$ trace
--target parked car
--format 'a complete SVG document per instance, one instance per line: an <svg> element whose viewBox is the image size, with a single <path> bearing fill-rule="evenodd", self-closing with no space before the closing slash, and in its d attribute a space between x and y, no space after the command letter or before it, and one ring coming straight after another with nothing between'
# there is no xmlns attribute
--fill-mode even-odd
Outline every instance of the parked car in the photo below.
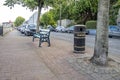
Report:
<svg viewBox="0 0 120 80"><path fill-rule="evenodd" d="M67 27L65 30L65 32L69 33L73 33L74 31L74 26L69 26L71 27Z"/></svg>
<svg viewBox="0 0 120 80"><path fill-rule="evenodd" d="M48 25L47 28L48 29L51 31L55 31L55 27L54 29L51 25Z"/></svg>
<svg viewBox="0 0 120 80"><path fill-rule="evenodd" d="M120 37L120 28L117 26L111 25L108 27L109 31L108 33L110 38L115 37ZM91 34L96 35L96 29L88 29L88 34Z"/></svg>
<svg viewBox="0 0 120 80"><path fill-rule="evenodd" d="M17 27L17 29L19 32L22 26L18 26L20 27Z"/></svg>
<svg viewBox="0 0 120 80"><path fill-rule="evenodd" d="M69 33L73 33L74 31L74 26L71 26L65 29L67 30L65 32ZM89 34L89 30L86 29L85 33L88 34Z"/></svg>
<svg viewBox="0 0 120 80"><path fill-rule="evenodd" d="M120 28L117 26L109 26L109 36L110 38L115 37L120 37Z"/></svg>
<svg viewBox="0 0 120 80"><path fill-rule="evenodd" d="M34 24L28 24L25 28L25 33L24 34L28 36L30 35L34 35L32 34L36 33L36 25Z"/></svg>
<svg viewBox="0 0 120 80"><path fill-rule="evenodd" d="M86 29L86 34L89 35L96 35L96 29Z"/></svg>
<svg viewBox="0 0 120 80"><path fill-rule="evenodd" d="M57 26L56 28L56 32L65 32L65 27L61 26Z"/></svg>
<svg viewBox="0 0 120 80"><path fill-rule="evenodd" d="M87 28L86 30L86 35L88 35L89 34L89 30Z"/></svg>
<svg viewBox="0 0 120 80"><path fill-rule="evenodd" d="M23 34L25 33L25 29L26 25L25 24L21 26L19 31Z"/></svg>

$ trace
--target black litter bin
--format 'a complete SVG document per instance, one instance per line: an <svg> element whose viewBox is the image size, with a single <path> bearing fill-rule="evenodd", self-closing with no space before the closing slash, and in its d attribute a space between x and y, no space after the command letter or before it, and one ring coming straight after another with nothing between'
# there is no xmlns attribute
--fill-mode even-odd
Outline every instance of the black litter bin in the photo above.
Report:
<svg viewBox="0 0 120 80"><path fill-rule="evenodd" d="M75 25L74 30L74 53L84 53L85 51L85 34L86 36L85 32L86 30L85 25Z"/></svg>

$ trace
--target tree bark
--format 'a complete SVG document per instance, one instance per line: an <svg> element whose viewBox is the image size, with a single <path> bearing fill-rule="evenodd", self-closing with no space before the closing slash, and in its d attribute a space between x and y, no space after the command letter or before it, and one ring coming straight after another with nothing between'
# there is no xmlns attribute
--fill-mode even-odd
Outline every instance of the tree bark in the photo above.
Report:
<svg viewBox="0 0 120 80"><path fill-rule="evenodd" d="M40 20L39 20L41 12L41 10L38 6L38 12L37 23L37 27L36 32L39 32L39 28Z"/></svg>
<svg viewBox="0 0 120 80"><path fill-rule="evenodd" d="M43 4L43 0L38 0L38 12L37 21L37 25L36 32L39 32L40 18L41 11Z"/></svg>
<svg viewBox="0 0 120 80"><path fill-rule="evenodd" d="M94 53L93 57L91 58L91 62L98 65L105 66L107 64L108 56L108 32L109 18L109 6L110 0L99 0L98 7L98 12L97 19L98 17L97 24L97 33L95 42Z"/></svg>

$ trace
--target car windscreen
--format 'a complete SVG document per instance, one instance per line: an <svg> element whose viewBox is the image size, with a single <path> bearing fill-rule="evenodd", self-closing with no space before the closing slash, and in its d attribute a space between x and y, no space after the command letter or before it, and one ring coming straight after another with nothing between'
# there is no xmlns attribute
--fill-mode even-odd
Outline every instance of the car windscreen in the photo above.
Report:
<svg viewBox="0 0 120 80"><path fill-rule="evenodd" d="M27 27L32 28L36 28L36 26L34 25L30 25Z"/></svg>
<svg viewBox="0 0 120 80"><path fill-rule="evenodd" d="M70 29L74 29L74 26L71 26Z"/></svg>

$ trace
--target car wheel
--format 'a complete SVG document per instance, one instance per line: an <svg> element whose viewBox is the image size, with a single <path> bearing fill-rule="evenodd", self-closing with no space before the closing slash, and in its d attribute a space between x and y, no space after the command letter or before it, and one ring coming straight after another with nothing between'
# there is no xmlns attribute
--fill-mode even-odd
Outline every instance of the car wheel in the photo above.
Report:
<svg viewBox="0 0 120 80"><path fill-rule="evenodd" d="M24 34L27 36L29 36L27 32Z"/></svg>
<svg viewBox="0 0 120 80"><path fill-rule="evenodd" d="M23 34L26 35L26 33Z"/></svg>
<svg viewBox="0 0 120 80"><path fill-rule="evenodd" d="M86 35L89 35L89 31L88 32L87 30Z"/></svg>
<svg viewBox="0 0 120 80"><path fill-rule="evenodd" d="M111 38L113 37L109 35L109 38Z"/></svg>

